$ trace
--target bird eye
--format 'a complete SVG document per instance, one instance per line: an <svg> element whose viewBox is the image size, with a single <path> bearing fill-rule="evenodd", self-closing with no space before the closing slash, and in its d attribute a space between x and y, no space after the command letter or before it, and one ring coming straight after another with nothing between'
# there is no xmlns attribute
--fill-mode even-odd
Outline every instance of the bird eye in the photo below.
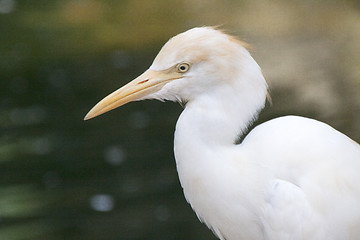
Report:
<svg viewBox="0 0 360 240"><path fill-rule="evenodd" d="M181 63L176 66L176 70L180 73L184 73L188 71L190 68L190 64L185 62L183 63Z"/></svg>

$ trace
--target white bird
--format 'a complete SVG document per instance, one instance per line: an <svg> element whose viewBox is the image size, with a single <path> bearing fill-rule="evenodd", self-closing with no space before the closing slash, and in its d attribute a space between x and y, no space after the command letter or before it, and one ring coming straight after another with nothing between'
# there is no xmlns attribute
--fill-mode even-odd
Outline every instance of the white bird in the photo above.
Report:
<svg viewBox="0 0 360 240"><path fill-rule="evenodd" d="M120 106L131 101L150 99L177 101L186 104L176 124L174 148L177 170L184 194L199 218L203 222L222 240L281 240L285 239L298 240L335 240L360 239L360 145L328 125L319 121L297 116L287 116L273 119L258 126L248 133L240 144L234 144L239 136L243 135L265 105L268 87L260 68L241 42L234 37L210 27L200 27L191 29L172 38L164 45L148 70L134 80L103 99L84 118L89 119Z"/></svg>

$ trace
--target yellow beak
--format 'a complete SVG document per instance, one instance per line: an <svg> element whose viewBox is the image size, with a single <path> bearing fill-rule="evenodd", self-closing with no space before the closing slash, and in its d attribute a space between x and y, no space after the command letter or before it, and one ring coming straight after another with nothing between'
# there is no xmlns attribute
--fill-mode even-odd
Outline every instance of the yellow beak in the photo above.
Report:
<svg viewBox="0 0 360 240"><path fill-rule="evenodd" d="M173 80L178 79L183 77L180 73L167 70L159 71L147 70L141 75L135 79L119 89L112 93L107 96L95 105L87 114L83 120L87 120L95 117L116 108L121 106L129 102L138 100L152 93L159 91L164 85Z"/></svg>

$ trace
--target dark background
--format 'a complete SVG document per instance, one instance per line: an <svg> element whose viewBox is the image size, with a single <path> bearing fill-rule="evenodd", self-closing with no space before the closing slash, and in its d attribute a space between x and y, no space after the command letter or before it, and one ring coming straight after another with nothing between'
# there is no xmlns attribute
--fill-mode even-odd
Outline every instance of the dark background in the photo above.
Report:
<svg viewBox="0 0 360 240"><path fill-rule="evenodd" d="M277 116L293 114L311 117L326 122L359 142L360 137L360 6L357 1L320 1L266 0L245 1L193 0L175 1L157 0L153 1L85 0L0 0L0 239L9 240L45 239L49 240L66 239L131 239L135 240L156 239L215 239L207 228L199 222L184 198L178 180L172 151L174 127L181 108L178 104L153 101L132 103L85 123L82 118L98 100L131 80L148 68L159 49L172 36L195 26L218 25L251 44L253 55L263 69L272 91L273 106L267 108L261 116L261 122Z"/></svg>

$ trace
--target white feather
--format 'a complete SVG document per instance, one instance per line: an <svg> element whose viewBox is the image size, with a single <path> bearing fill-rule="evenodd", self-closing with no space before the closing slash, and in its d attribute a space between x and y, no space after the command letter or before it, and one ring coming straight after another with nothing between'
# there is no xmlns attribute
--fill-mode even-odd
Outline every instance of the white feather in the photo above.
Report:
<svg viewBox="0 0 360 240"><path fill-rule="evenodd" d="M360 145L326 124L306 118L293 116L277 118L260 125L252 130L238 146L234 144L239 134L243 134L264 106L267 94L267 85L260 68L241 42L232 37L212 28L206 27L192 29L170 39L161 50L148 71L127 85L111 94L95 106L87 115L86 120L130 101L152 98L163 100L186 102L186 106L176 125L174 148L178 174L186 198L198 216L220 239L233 240L353 240L360 239ZM188 71L180 71L176 67L185 62Z"/></svg>
<svg viewBox="0 0 360 240"><path fill-rule="evenodd" d="M156 94L166 99L182 98L188 102L176 125L174 149L178 172L185 196L201 220L207 224L220 239L235 240L267 239L271 240L294 239L359 239L360 217L360 149L359 145L324 123L305 118L293 116L278 118L261 125L252 130L240 145L233 144L238 134L245 130L265 104L267 86L259 67L244 47L231 41L230 37L216 30L209 28L197 28L176 36L165 45L155 60L151 68L160 70L182 61L194 62L192 68L181 81L175 81L165 85L163 89ZM205 56L200 54L201 51L208 51ZM195 45L197 50L191 51ZM219 49L227 44L225 48Z"/></svg>

